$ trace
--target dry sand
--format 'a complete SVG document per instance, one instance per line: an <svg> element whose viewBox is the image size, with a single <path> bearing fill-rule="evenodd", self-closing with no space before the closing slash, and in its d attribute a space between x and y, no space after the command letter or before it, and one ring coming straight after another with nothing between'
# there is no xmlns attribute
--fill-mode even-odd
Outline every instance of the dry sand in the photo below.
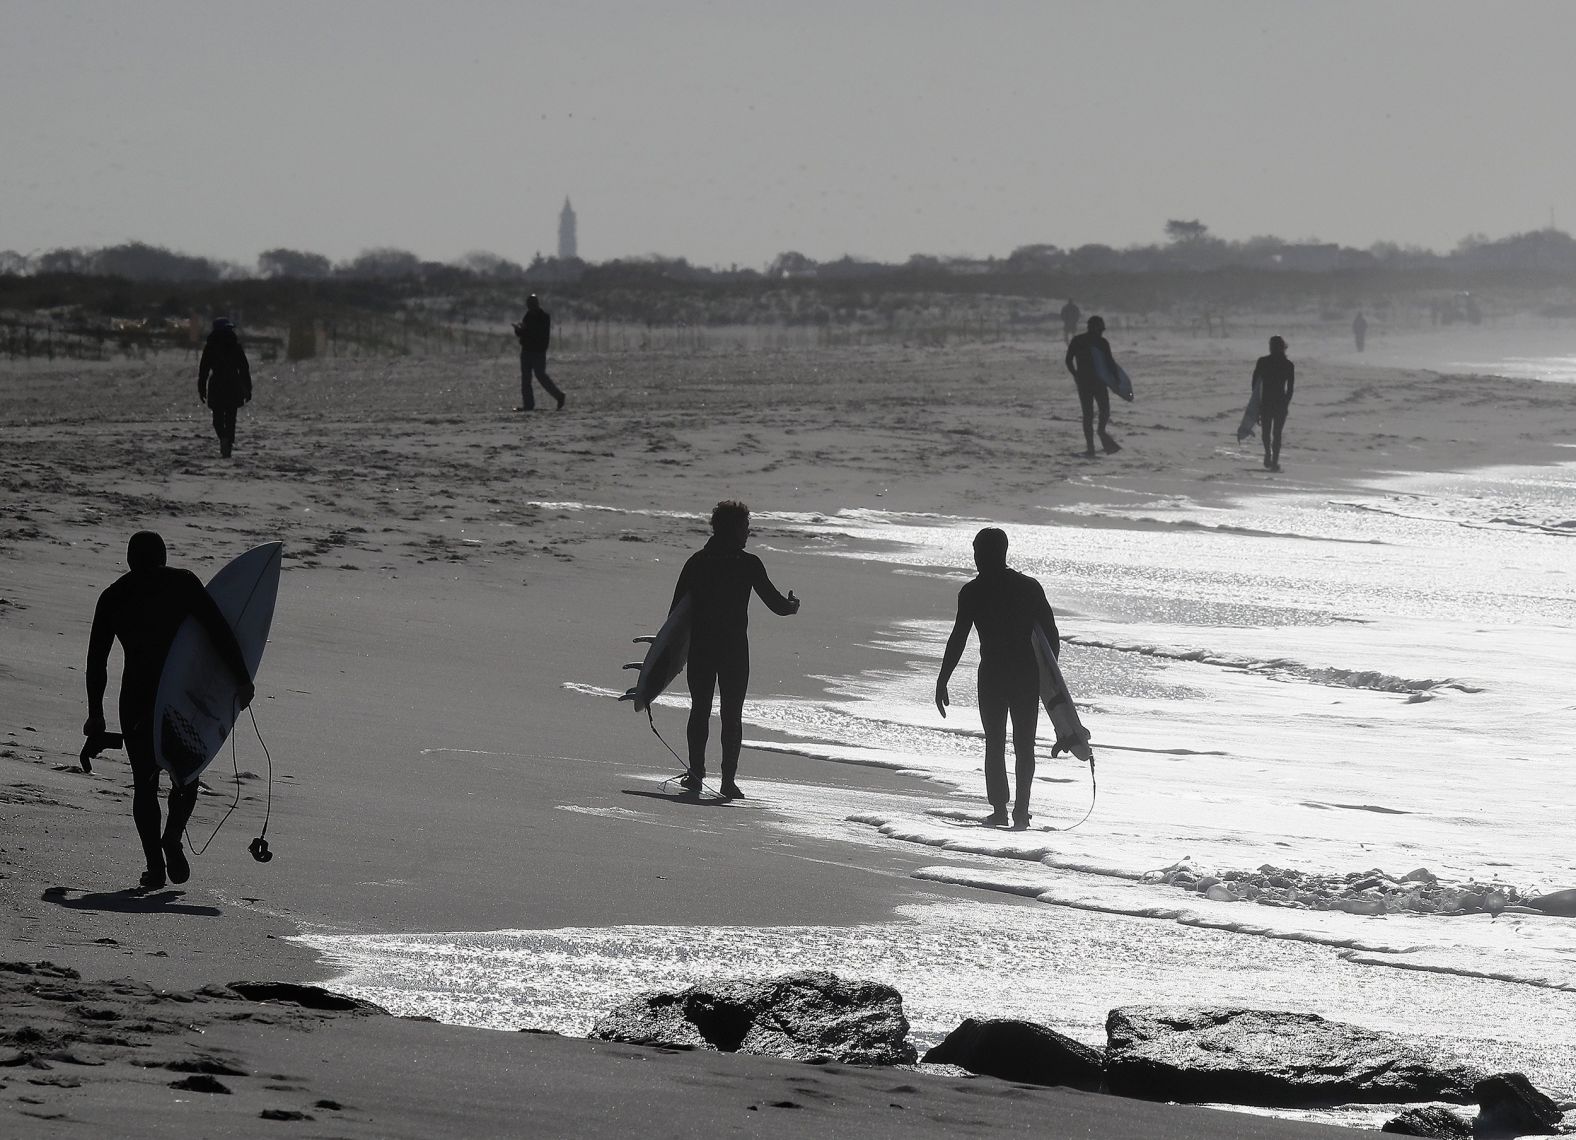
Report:
<svg viewBox="0 0 1576 1140"><path fill-rule="evenodd" d="M682 558L705 538L699 513L724 496L777 512L873 507L989 518L1009 525L1040 507L1140 487L1198 496L1326 487L1376 472L1557 459L1546 425L1570 420L1576 388L1386 371L1317 345L1292 346L1301 376L1279 477L1262 471L1254 441L1239 448L1233 435L1260 342L1148 339L1115 347L1139 386L1139 402L1114 407L1120 455L1084 462L1075 397L1056 344L553 358L569 409L520 415L513 359L340 360L256 369L258 398L242 415L235 460L222 462L194 391L192 359L173 356L114 364L13 366L1 372L0 526L0 894L6 903L0 961L50 961L81 972L27 995L28 976L7 976L5 1026L143 1019L145 991L93 984L114 977L177 992L241 978L322 981L328 974L291 936L304 925L336 931L468 930L624 924L822 924L882 920L897 905L950 892L907 877L928 855L791 840L754 826L769 804L708 808L646 800L682 826L617 831L558 806L617 807L645 785L625 776L675 767L638 717L562 687L566 679L620 686L630 638L661 617ZM249 1135L292 1126L312 1135L752 1134L985 1135L1315 1135L1315 1127L973 1080L653 1051L379 1018L321 1017L212 999L179 1003L179 1025L154 1044L92 1045L94 1065L42 1060L48 1068L0 1067L0 1134ZM126 537L143 526L164 532L174 562L207 576L240 548L276 537L286 542L286 573L255 710L275 763L271 865L254 864L244 848L261 823L264 780L242 777L242 804L184 887L145 897L126 893L140 869L123 758L106 753L91 775L76 770L87 630L96 593L122 571ZM851 560L814 557L758 523L773 579L805 600L801 616L781 622L757 606L752 692L815 693L814 674L851 674L870 664L869 636L896 618L949 617L950 594ZM229 1057L231 1096L170 1090L176 1074L137 1063L196 1050ZM200 844L236 787L222 757L191 829ZM903 786L892 773L820 765L813 780L860 789ZM806 779L805 760L747 753L742 778ZM696 514L692 517L555 510L557 500ZM240 738L244 770L267 773L250 729ZM262 1120L266 1108L311 1113L311 1125Z"/></svg>

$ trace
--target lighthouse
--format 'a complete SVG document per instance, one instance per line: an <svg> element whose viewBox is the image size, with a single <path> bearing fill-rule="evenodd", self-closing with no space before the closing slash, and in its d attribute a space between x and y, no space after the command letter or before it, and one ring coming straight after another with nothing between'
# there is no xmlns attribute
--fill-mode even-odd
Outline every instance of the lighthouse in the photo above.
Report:
<svg viewBox="0 0 1576 1140"><path fill-rule="evenodd" d="M576 216L567 195L559 218L558 241L558 259L563 260L577 260Z"/></svg>

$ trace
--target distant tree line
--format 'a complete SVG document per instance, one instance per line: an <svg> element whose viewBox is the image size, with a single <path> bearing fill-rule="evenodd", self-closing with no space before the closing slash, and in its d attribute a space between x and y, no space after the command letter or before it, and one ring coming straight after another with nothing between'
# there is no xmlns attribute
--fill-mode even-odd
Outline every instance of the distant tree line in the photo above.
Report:
<svg viewBox="0 0 1576 1140"><path fill-rule="evenodd" d="M1235 241L1218 238L1199 220L1169 219L1164 226L1166 242L1117 248L1097 243L1065 248L1050 244L1024 244L1004 258L937 257L918 253L903 262L887 263L849 257L819 262L797 251L783 251L763 269L695 267L682 257L649 256L617 259L599 264L537 256L527 266L490 252L476 251L450 262L429 261L396 247L373 248L339 264L318 253L281 247L263 251L253 267L182 253L136 241L97 249L57 248L33 256L0 250L0 276L84 275L121 278L128 281L197 283L248 280L457 282L466 281L569 283L611 276L634 282L671 281L728 283L754 280L835 279L1071 273L1075 274L1201 272L1229 268L1290 272L1324 272L1359 269L1484 268L1576 273L1576 238L1552 227L1492 240L1480 234L1468 235L1449 254L1383 241L1364 249L1263 235Z"/></svg>

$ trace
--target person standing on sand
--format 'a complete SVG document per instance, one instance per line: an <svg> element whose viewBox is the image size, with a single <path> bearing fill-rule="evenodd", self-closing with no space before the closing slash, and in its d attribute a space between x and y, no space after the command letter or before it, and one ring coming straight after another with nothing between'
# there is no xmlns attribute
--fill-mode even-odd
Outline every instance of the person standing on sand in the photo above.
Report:
<svg viewBox="0 0 1576 1140"><path fill-rule="evenodd" d="M1264 468L1280 472L1279 456L1283 431L1294 389L1294 364L1286 355L1286 341L1278 335L1269 339L1269 354L1257 359L1251 384L1257 386L1260 394L1260 420L1264 450Z"/></svg>
<svg viewBox="0 0 1576 1140"><path fill-rule="evenodd" d="M1368 324L1363 314L1359 311L1354 319L1352 327L1356 350L1360 353L1364 351Z"/></svg>
<svg viewBox="0 0 1576 1140"><path fill-rule="evenodd" d="M1094 458L1096 454L1094 446L1095 428L1094 409L1099 406L1098 433L1105 453L1110 454L1120 450L1120 446L1107 432L1110 415L1109 395L1107 387L1098 372L1105 369L1114 375L1115 363L1110 346L1104 335L1105 321L1096 314L1088 319L1085 332L1072 337L1068 344L1064 363L1075 381L1081 405L1087 458ZM1097 369L1096 352L1103 356L1103 363Z"/></svg>
<svg viewBox="0 0 1576 1140"><path fill-rule="evenodd" d="M1061 309L1060 314L1063 325L1065 342L1070 343L1078 328L1078 324L1082 315L1081 310L1070 297Z"/></svg>
<svg viewBox="0 0 1576 1140"><path fill-rule="evenodd" d="M559 411L565 406L565 395L551 380L546 370L546 362L550 339L551 321L550 314L541 308L538 296L533 293L527 297L527 309L520 322L513 325L514 332L520 344L521 393L522 403L517 411L531 411L535 409L534 389L532 383L533 374L541 383L545 391L555 398Z"/></svg>
<svg viewBox="0 0 1576 1140"><path fill-rule="evenodd" d="M691 634L686 676L693 701L687 727L689 766L682 783L687 792L699 793L705 773L705 756L714 692L720 689L722 795L731 798L744 797L735 780L742 740L742 712L749 676L748 606L752 590L779 617L797 614L801 604L791 590L785 598L771 582L760 559L744 550L751 532L748 506L730 500L717 503L709 520L713 533L704 547L688 559L677 582L670 613L687 594L691 600Z"/></svg>
<svg viewBox="0 0 1576 1140"><path fill-rule="evenodd" d="M198 578L191 571L167 567L165 542L156 532L140 531L132 536L126 549L129 571L103 591L97 602L90 635L86 674L89 714L82 730L89 741L83 757L89 755L96 737L106 733L103 705L110 648L119 639L124 656L119 702L120 725L134 780L133 815L148 867L140 878L143 890L161 889L168 880L180 884L190 877L181 839L199 789L196 780L183 787L172 783L168 798L168 816L161 835L158 790L160 770L154 759L154 705L165 660L177 630L187 616L196 616L240 683L239 707L247 707L254 694L250 675L232 629Z"/></svg>
<svg viewBox="0 0 1576 1140"><path fill-rule="evenodd" d="M990 526L978 532L972 544L978 575L959 590L956 621L948 641L935 692L935 704L944 719L949 701L948 682L964 651L972 628L979 631L978 705L985 738L985 789L993 812L984 822L995 827L1007 824L1008 782L1005 766L1007 724L1010 715L1016 763L1015 772L1016 797L1012 810L1012 823L1019 828L1027 826L1035 765L1035 745L1039 705L1039 670L1031 638L1034 625L1041 626L1054 654L1059 657L1060 639L1054 615L1038 580L1006 567L1009 538L1003 530Z"/></svg>
<svg viewBox="0 0 1576 1140"><path fill-rule="evenodd" d="M201 355L197 385L200 400L211 409L213 425L221 446L221 457L231 457L234 440L237 409L252 399L252 385L248 360L232 321L222 317L215 319Z"/></svg>

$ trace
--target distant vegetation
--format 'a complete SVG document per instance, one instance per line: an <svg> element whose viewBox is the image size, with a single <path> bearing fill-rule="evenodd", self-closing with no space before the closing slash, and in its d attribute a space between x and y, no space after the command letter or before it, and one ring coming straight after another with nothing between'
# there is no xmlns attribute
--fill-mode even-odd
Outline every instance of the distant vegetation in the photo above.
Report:
<svg viewBox="0 0 1576 1140"><path fill-rule="evenodd" d="M480 251L448 263L426 261L401 249L376 248L340 264L313 252L276 247L249 268L136 242L98 249L55 249L31 257L0 250L0 352L29 354L37 337L69 354L97 355L117 346L189 343L208 317L222 313L240 319L253 341L269 329L290 356L311 355L338 341L368 351L502 351L509 346L507 319L518 318L526 291L541 291L567 337L616 343L608 329L802 328L830 336L985 336L1056 324L1053 311L1067 297L1121 319L1196 327L1207 333L1245 314L1303 312L1311 319L1348 320L1355 307L1397 322L1454 319L1462 293L1473 293L1473 315L1521 309L1576 317L1576 239L1552 227L1495 240L1475 234L1447 254L1384 243L1365 249L1268 237L1224 241L1197 220L1170 219L1162 243L1135 247L1023 245L1004 258L941 258L918 254L897 265L844 258L823 263L789 250L761 269L698 267L681 258L645 257L594 263L537 258L528 266Z"/></svg>

